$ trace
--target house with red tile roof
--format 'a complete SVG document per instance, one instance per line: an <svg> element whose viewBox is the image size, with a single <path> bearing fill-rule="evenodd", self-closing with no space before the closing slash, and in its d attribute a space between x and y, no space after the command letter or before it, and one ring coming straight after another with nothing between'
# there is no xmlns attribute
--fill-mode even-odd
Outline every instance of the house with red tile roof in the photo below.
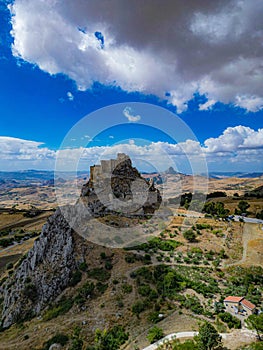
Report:
<svg viewBox="0 0 263 350"><path fill-rule="evenodd" d="M248 316L255 313L256 311L256 306L252 303L243 297L231 296L229 296L224 299L224 305L226 309L227 312L235 314L240 314L244 316Z"/></svg>

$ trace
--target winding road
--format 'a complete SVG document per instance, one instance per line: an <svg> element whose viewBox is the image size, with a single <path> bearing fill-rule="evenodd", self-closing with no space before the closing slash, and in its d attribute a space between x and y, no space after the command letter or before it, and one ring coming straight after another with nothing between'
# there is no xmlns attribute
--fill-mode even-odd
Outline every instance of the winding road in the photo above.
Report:
<svg viewBox="0 0 263 350"><path fill-rule="evenodd" d="M182 332L172 333L166 336L158 341L143 349L141 350L154 350L158 349L158 347L166 342L169 342L175 339L186 338L192 338L197 335L198 335L198 332L188 331L186 332ZM240 332L240 336L243 335L241 336L255 337L255 333L246 329L241 329ZM226 339L229 337L233 336L233 332L231 333L220 333L222 339ZM237 332L235 331L234 331L235 333Z"/></svg>

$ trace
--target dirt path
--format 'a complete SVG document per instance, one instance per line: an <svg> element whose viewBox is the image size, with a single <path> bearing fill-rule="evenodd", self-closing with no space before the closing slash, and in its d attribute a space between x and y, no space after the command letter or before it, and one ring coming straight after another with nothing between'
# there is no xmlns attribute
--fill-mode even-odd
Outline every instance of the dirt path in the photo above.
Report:
<svg viewBox="0 0 263 350"><path fill-rule="evenodd" d="M243 226L242 238L243 242L243 250L242 259L234 263L224 265L225 268L232 266L248 264L257 265L261 266L263 261L262 257L263 247L263 233L261 225L252 223L244 223Z"/></svg>

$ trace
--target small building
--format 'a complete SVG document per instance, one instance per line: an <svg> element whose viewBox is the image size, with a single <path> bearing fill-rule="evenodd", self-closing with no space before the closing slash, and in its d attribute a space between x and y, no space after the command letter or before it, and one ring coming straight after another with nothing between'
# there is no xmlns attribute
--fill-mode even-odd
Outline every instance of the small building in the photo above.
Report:
<svg viewBox="0 0 263 350"><path fill-rule="evenodd" d="M227 312L235 314L239 314L244 316L248 316L255 313L256 311L256 307L254 304L247 300L243 297L232 296L228 296L228 297L224 299L224 305L226 309Z"/></svg>

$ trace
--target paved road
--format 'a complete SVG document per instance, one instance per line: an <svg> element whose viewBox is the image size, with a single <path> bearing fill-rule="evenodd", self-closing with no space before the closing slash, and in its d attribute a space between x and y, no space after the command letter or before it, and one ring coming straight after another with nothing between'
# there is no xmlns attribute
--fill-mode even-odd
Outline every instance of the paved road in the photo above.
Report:
<svg viewBox="0 0 263 350"><path fill-rule="evenodd" d="M149 346L143 349L144 350L153 350L157 349L160 345L167 341L170 341L176 338L176 339L183 338L192 338L196 335L198 335L198 332L194 332L190 331L188 332L184 332L172 333L163 338L157 342L152 344Z"/></svg>
<svg viewBox="0 0 263 350"><path fill-rule="evenodd" d="M258 219L254 218L250 218L237 215L236 214L233 218L234 221L239 221L241 217L244 221L244 222L248 223L263 224L263 220Z"/></svg>
<svg viewBox="0 0 263 350"><path fill-rule="evenodd" d="M174 339L185 338L192 338L197 335L198 335L198 332L188 331L190 332L184 332L172 333L163 338L157 342L152 344L149 346L143 349L144 350L154 350L158 349L159 346L168 341L170 341ZM243 336L244 335L251 337L254 337L255 335L253 332L246 329L241 329L240 332ZM222 339L226 339L227 337L231 336L232 333L220 333Z"/></svg>

